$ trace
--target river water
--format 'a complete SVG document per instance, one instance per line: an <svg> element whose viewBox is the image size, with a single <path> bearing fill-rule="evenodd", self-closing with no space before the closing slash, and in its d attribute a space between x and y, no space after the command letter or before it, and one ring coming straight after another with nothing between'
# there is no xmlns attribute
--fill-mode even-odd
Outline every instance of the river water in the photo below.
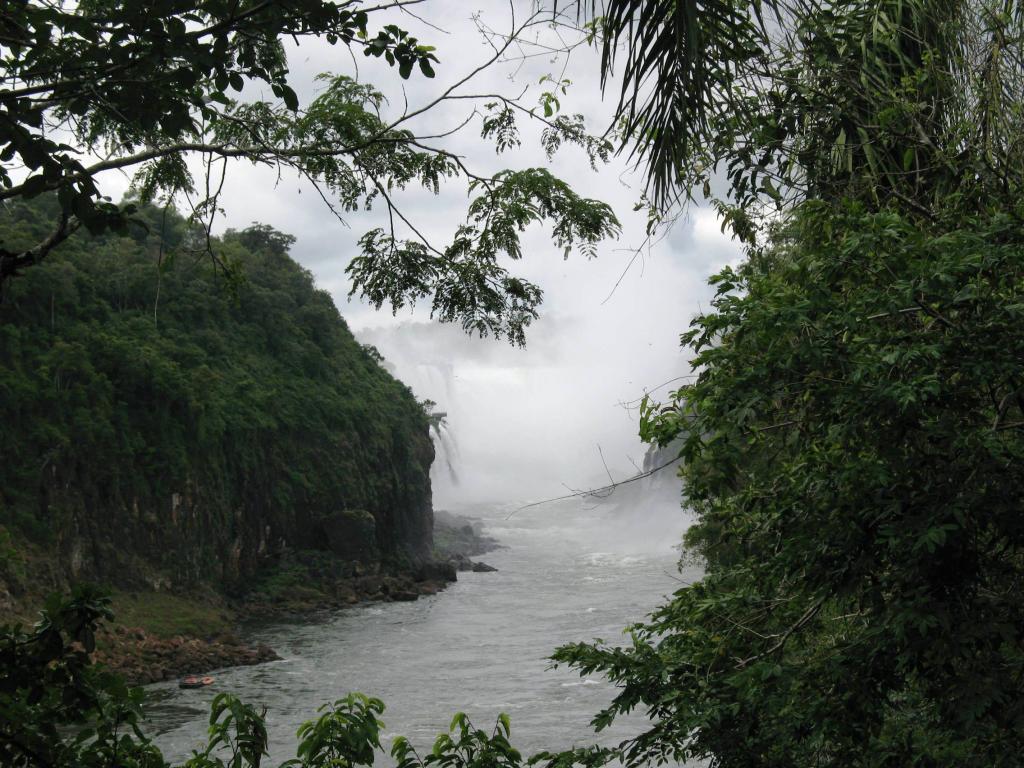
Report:
<svg viewBox="0 0 1024 768"><path fill-rule="evenodd" d="M278 662L215 672L216 683L206 689L182 691L171 682L150 686L149 733L172 763L186 758L205 739L209 702L218 691L230 691L266 709L272 766L295 755L295 731L322 704L356 690L385 700L385 748L393 735L406 735L417 748L429 747L457 711L465 711L476 725L489 729L501 711L512 717L512 743L524 753L593 743L614 743L641 730L644 721L636 716L595 737L588 723L614 692L602 679L582 678L572 670L550 668L547 658L558 644L597 638L622 643L624 626L641 619L683 583L698 577L694 571L678 571L678 541L687 521L675 505L637 503L634 495L628 502L575 500L522 510L508 518L515 505L491 505L450 511L481 518L486 532L506 547L478 558L500 569L493 573L460 573L458 582L437 595L409 603L369 604L338 612L316 621L271 624L249 629L247 639L268 644L284 658Z"/></svg>

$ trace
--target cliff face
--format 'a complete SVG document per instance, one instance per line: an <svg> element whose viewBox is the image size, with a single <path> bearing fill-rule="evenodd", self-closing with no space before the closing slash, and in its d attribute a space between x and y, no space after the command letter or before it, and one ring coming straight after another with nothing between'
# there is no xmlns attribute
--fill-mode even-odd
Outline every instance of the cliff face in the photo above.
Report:
<svg viewBox="0 0 1024 768"><path fill-rule="evenodd" d="M432 548L432 513L428 470L434 451L428 437L414 433L398 436L392 448L375 454L362 471L383 472L388 478L368 494L356 475L333 490L303 489L298 498L281 499L282 491L294 491L294 478L271 468L304 449L270 432L254 447L257 462L269 467L265 473L220 476L197 455L182 478L137 476L126 488L115 475L75 464L49 466L40 484L38 521L48 529L42 545L56 557L51 572L54 586L86 580L127 588L180 589L206 582L234 591L245 588L245 581L280 553L289 549L333 549L326 527L334 512L355 504L373 519L371 557L357 559L415 564L428 558ZM149 489L156 485L179 489L158 493Z"/></svg>
<svg viewBox="0 0 1024 768"><path fill-rule="evenodd" d="M261 565L287 549L328 549L328 522L340 512L360 509L371 516L374 560L412 565L430 556L432 523L429 468L434 456L425 414L410 392L356 342L327 294L315 288L310 275L286 255L292 239L260 225L213 242L220 268L213 268L201 237L176 215L147 209L148 225L127 237L77 238L13 283L0 308L0 523L15 541L14 557L0 558L0 576L15 590L25 571L24 551L33 551L34 575L60 586L81 579L134 588L184 588L204 582L226 590L241 590ZM0 241L8 246L45 228L43 201L0 212Z"/></svg>

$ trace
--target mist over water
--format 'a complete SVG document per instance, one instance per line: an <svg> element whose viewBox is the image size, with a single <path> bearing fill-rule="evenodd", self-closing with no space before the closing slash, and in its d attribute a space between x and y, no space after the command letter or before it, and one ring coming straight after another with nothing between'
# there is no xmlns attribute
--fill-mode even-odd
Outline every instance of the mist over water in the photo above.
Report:
<svg viewBox="0 0 1024 768"><path fill-rule="evenodd" d="M384 366L412 389L417 398L435 401L437 410L446 413L446 434L433 434L438 455L432 474L435 507L502 501L527 503L624 480L641 471L647 447L637 438L637 399L646 384L656 383L666 374L661 370L626 372L629 367L564 340L558 323L540 324L527 348L518 350L496 340L470 338L457 326L410 322L399 325L355 330L361 342L374 345L385 358ZM450 459L458 482L454 482L446 465Z"/></svg>

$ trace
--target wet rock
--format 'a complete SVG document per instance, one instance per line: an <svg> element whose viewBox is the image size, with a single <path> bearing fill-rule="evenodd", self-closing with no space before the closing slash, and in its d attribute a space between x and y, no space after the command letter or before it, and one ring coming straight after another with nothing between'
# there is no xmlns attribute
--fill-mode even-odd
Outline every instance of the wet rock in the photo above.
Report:
<svg viewBox="0 0 1024 768"><path fill-rule="evenodd" d="M341 604L351 605L359 602L359 598L352 586L345 584L339 584L336 589L336 596Z"/></svg>
<svg viewBox="0 0 1024 768"><path fill-rule="evenodd" d="M382 592L383 584L383 578L379 576L365 576L355 580L353 585L356 591L362 595L375 595Z"/></svg>
<svg viewBox="0 0 1024 768"><path fill-rule="evenodd" d="M461 553L458 553L448 558L448 561L455 567L457 571L472 571L474 563L469 557Z"/></svg>
<svg viewBox="0 0 1024 768"><path fill-rule="evenodd" d="M496 540L482 533L483 527L480 521L460 516L441 510L434 510L434 540L435 556L442 558L461 556L471 557L481 555L502 547Z"/></svg>
<svg viewBox="0 0 1024 768"><path fill-rule="evenodd" d="M472 572L496 572L498 569L483 562L477 562L472 565Z"/></svg>
<svg viewBox="0 0 1024 768"><path fill-rule="evenodd" d="M452 582L457 580L456 569L454 565L450 562L429 561L422 564L417 570L414 576L415 581L420 582L428 581L439 582Z"/></svg>

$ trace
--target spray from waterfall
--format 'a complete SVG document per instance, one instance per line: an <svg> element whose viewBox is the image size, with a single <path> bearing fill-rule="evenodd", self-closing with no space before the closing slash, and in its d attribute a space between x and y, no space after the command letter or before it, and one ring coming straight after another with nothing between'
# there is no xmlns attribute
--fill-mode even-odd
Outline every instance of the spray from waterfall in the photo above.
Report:
<svg viewBox="0 0 1024 768"><path fill-rule="evenodd" d="M456 468L459 463L459 452L457 443L447 421L447 412L438 410L438 404L430 399L424 399L420 404L427 416L429 423L429 432L435 448L435 460L431 468L431 483L435 493L441 488L445 489L446 495L450 495L450 491L459 486L459 477Z"/></svg>
<svg viewBox="0 0 1024 768"><path fill-rule="evenodd" d="M458 461L458 448L455 438L446 421L442 418L439 422L431 423L431 434L434 439L436 455L442 461L448 472L448 478L454 487L460 483L456 469Z"/></svg>

